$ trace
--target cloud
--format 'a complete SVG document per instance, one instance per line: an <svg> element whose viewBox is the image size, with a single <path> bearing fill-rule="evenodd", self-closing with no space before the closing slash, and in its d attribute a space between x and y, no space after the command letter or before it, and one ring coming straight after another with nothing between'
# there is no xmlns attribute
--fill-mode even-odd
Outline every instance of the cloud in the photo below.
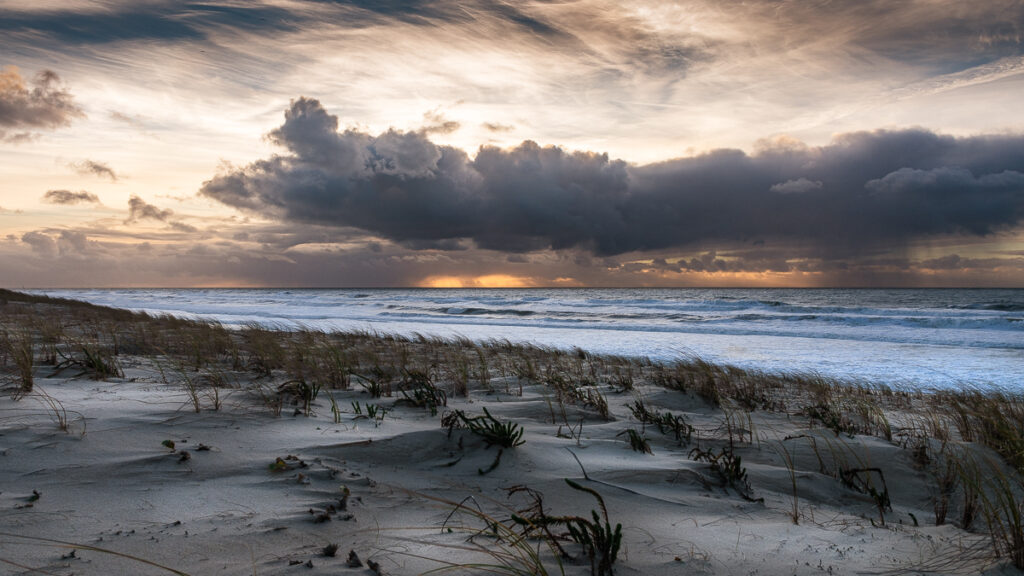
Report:
<svg viewBox="0 0 1024 576"><path fill-rule="evenodd" d="M49 70L43 70L34 77L30 88L17 67L9 66L0 70L0 140L18 143L31 140L35 136L28 130L37 129L52 129L69 125L74 118L83 117L83 112L74 102L72 96L62 84L57 74ZM9 133L8 129L22 130L15 133Z"/></svg>
<svg viewBox="0 0 1024 576"><path fill-rule="evenodd" d="M393 242L377 241L355 230L319 225L218 218L218 224L204 231L204 240L184 236L169 223L160 229L127 229L111 221L95 221L84 227L39 229L22 242L21 234L0 239L0 268L9 273L0 280L8 286L164 286L169 285L310 286L412 286L442 280L472 285L475 280L488 279L498 284L527 279L532 285L559 285L566 277L583 286L733 286L744 284L895 286L900 285L1018 285L1024 276L1024 257L962 244L946 250L930 249L925 257L880 254L858 260L841 260L810 256L796 257L785 247L777 246L659 253L598 258L576 250L505 254L471 248L456 253L433 249L415 250Z"/></svg>
<svg viewBox="0 0 1024 576"><path fill-rule="evenodd" d="M83 190L76 192L61 189L59 190L49 190L44 194L43 201L49 203L66 205L84 203L90 203L99 204L99 199L96 195Z"/></svg>
<svg viewBox="0 0 1024 576"><path fill-rule="evenodd" d="M88 250L88 239L87 235L81 232L72 230L62 230L57 241L57 245L62 253L85 252Z"/></svg>
<svg viewBox="0 0 1024 576"><path fill-rule="evenodd" d="M428 123L421 128L421 131L427 134L437 133L442 134L449 134L461 129L461 124L456 121L447 119L444 114L439 111L431 111L424 114L424 120Z"/></svg>
<svg viewBox="0 0 1024 576"><path fill-rule="evenodd" d="M299 97L286 112L284 125L270 133L270 140L291 152L221 173L203 184L200 194L239 209L290 222L360 229L411 247L452 240L470 240L479 248L509 252L579 249L601 256L708 245L735 246L756 242L802 245L806 248L862 255L880 247L897 248L915 239L954 234L984 236L1018 226L1024 219L1024 136L949 137L921 129L843 134L825 146L811 147L787 140L763 143L755 154L726 149L639 167L592 152L572 152L527 141L509 150L482 146L473 159L459 149L433 144L424 133L388 131L376 136L352 130L338 131L338 120L315 100Z"/></svg>
<svg viewBox="0 0 1024 576"><path fill-rule="evenodd" d="M68 164L75 172L81 175L94 175L98 177L105 177L110 179L110 181L115 182L118 180L118 176L108 164L87 159L80 162L73 162Z"/></svg>
<svg viewBox="0 0 1024 576"><path fill-rule="evenodd" d="M371 127L399 121L404 129L416 129L417 116L407 112L465 97L467 104L460 131L446 141L468 149L492 137L508 146L507 125L481 126L479 118L512 121L539 141L607 149L632 160L659 158L664 149L683 150L690 146L746 145L755 135L801 130L802 137L816 139L853 127L879 125L871 108L892 105L892 94L924 81L1020 58L1021 2L1000 0L967 6L948 0L897 3L874 0L819 3L765 2L610 3L601 1L508 3L489 0L455 1L276 0L183 2L110 0L102 3L16 4L0 9L0 33L5 48L29 61L54 61L59 55L78 75L99 78L110 87L137 91L198 113L224 114L228 105L234 118L254 118L266 111L244 94L264 93L263 102L287 98L298 82L345 105L349 116ZM1018 125L1020 114L996 101L980 108L966 95L941 117L946 131L995 130L1001 127L979 110L1004 109L1008 124ZM935 115L893 114L880 117L889 125L939 121ZM304 71L302 79L286 74L265 74L268 69ZM757 106L750 106L750 87L757 87ZM204 85L202 97L191 92L195 85ZM152 57L166 64L154 69ZM174 121L153 129L172 129ZM128 114L153 111L125 109ZM206 122L209 132L219 124Z"/></svg>
<svg viewBox="0 0 1024 576"><path fill-rule="evenodd" d="M199 232L198 228L180 220L173 220L172 218L176 213L170 209L161 209L154 205L148 203L144 200L136 195L132 195L129 199L129 217L125 220L125 224L130 224L135 223L141 220L153 220L166 223L167 227L175 231L189 234Z"/></svg>
<svg viewBox="0 0 1024 576"><path fill-rule="evenodd" d="M839 0L825 5L795 2L782 4L768 1L749 2L726 9L726 14L744 26L765 30L771 39L787 42L790 47L804 45L823 30L829 30L829 46L840 47L853 56L879 56L888 60L931 67L938 71L949 72L973 66L981 62L1024 53L1021 41L1024 5L1015 0L996 0L966 7L953 1L893 3L882 0Z"/></svg>
<svg viewBox="0 0 1024 576"><path fill-rule="evenodd" d="M153 205L146 202L136 195L132 195L129 200L129 217L125 223L130 223L148 219L165 222L175 214L171 209L160 209Z"/></svg>
<svg viewBox="0 0 1024 576"><path fill-rule="evenodd" d="M788 180L785 182L775 184L770 187L768 191L784 194L796 194L809 192L822 189L822 181L812 181L802 177L795 180Z"/></svg>
<svg viewBox="0 0 1024 576"><path fill-rule="evenodd" d="M198 232L198 228L194 226L188 224L181 221L171 221L167 223L171 228L179 232L192 233Z"/></svg>
<svg viewBox="0 0 1024 576"><path fill-rule="evenodd" d="M505 124L499 123L485 122L480 125L490 132L501 133L510 132L516 129L514 125Z"/></svg>
<svg viewBox="0 0 1024 576"><path fill-rule="evenodd" d="M0 130L0 141L3 141L14 144L20 144L32 142L38 140L39 136L37 133L27 132L8 133L3 130Z"/></svg>
<svg viewBox="0 0 1024 576"><path fill-rule="evenodd" d="M285 32L296 29L296 19L302 15L272 6L242 5L157 0L150 2L111 2L99 9L90 7L32 10L0 9L0 30L12 34L28 34L34 37L77 46L141 40L185 41L205 39L212 28L220 27L236 30L248 30L256 32L273 30Z"/></svg>
<svg viewBox="0 0 1024 576"><path fill-rule="evenodd" d="M56 254L57 250L57 244L55 240L48 235L38 231L32 231L24 234L21 238L21 241L31 246L32 250L37 253L44 256L50 256Z"/></svg>

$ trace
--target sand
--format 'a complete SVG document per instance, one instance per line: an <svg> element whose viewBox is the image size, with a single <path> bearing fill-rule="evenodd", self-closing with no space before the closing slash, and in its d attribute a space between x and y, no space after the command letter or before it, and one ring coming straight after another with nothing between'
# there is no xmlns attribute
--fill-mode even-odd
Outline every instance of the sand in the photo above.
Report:
<svg viewBox="0 0 1024 576"><path fill-rule="evenodd" d="M956 496L945 525L935 526L935 474L921 459L914 408L922 399L905 399L906 407L886 408L893 434L837 434L814 419L785 408L784 394L775 410L722 408L692 392L667 389L642 379L627 391L599 382L596 388L608 401L610 419L581 402L559 404L550 385L507 374L493 376L488 388L471 385L467 396L451 394L436 415L392 397L373 398L359 386L331 391L340 411L335 417L327 390L321 391L308 410L286 402L278 416L255 389L286 380L239 370L220 392L219 410L204 390L198 413L180 379L168 376L153 356L121 353L122 376L95 380L77 370L36 365L33 393L19 396L13 372L5 368L7 387L0 404L0 574L167 574L166 570L121 556L128 555L190 574L419 574L452 564L494 564L510 543L495 538L479 515L455 512L454 501L511 525L510 510L527 507L526 493L509 494L509 489L521 485L540 492L548 515L588 517L599 508L593 495L568 486L567 478L602 495L612 524L622 523L622 543L613 571L619 575L722 574L1015 573L1005 560L995 558L985 522L978 518L970 531L957 526ZM498 419L522 426L524 444L503 450L498 466L487 474L499 451L468 430L442 428L441 418L455 410L480 416L485 408ZM650 408L679 415L695 429L688 443L638 422L628 406L640 399ZM591 566L577 543L561 542L570 556L560 566L543 540L530 540L550 574L591 574ZM750 484L729 485L694 449L719 453L731 443ZM863 474L879 492L883 475L891 506L880 509L876 498L843 479L841 470L880 469ZM633 450L624 431L634 429L648 439L652 455ZM47 394L67 410L67 431L60 429ZM366 417L367 403L389 409L381 420ZM465 566L452 573L489 573L485 568ZM364 566L348 567L350 550ZM513 562L524 574L532 571L526 563ZM328 545L338 546L334 557L324 553ZM961 442L984 455L987 449Z"/></svg>

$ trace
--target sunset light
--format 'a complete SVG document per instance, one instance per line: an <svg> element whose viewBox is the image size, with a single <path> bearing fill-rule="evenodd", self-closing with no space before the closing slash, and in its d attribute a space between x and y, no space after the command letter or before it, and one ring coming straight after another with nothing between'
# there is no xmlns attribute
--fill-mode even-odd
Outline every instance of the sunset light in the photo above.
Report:
<svg viewBox="0 0 1024 576"><path fill-rule="evenodd" d="M584 286L804 285L833 286L1018 286L1024 283L1024 106L1024 59L1020 2L797 3L639 2L506 3L437 1L424 3L298 2L114 2L5 3L0 14L0 162L5 178L0 194L0 284L10 286L167 285L344 286L555 286L567 277Z"/></svg>
<svg viewBox="0 0 1024 576"><path fill-rule="evenodd" d="M1024 0L15 0L0 0L0 522L0 571L21 574L362 575L682 576L1020 573L1024 564Z"/></svg>

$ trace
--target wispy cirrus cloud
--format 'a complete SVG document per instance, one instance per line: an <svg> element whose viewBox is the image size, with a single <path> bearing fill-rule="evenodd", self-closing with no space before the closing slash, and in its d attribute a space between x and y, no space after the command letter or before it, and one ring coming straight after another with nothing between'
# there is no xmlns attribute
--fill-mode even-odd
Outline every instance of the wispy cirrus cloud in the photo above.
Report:
<svg viewBox="0 0 1024 576"><path fill-rule="evenodd" d="M222 119L227 102L241 118L268 113L265 101L286 101L298 88L330 97L357 124L419 129L424 111L460 100L466 104L444 120L452 124L428 123L442 142L469 149L492 140L505 147L513 144L507 125L540 142L603 150L631 161L652 161L693 147L740 146L765 135L791 131L821 143L829 134L893 124L883 111L945 91L974 89L1023 74L1021 32L1024 13L1016 0L966 4L948 0L894 3L879 0L812 3L755 1L742 3L585 0L571 3L432 0L421 2L366 2L355 0L232 3L115 0L101 5L83 2L0 8L2 46L35 62L66 54L75 69L109 77L138 91L146 86L185 107ZM939 126L921 105L900 107L901 125L916 124L961 133L981 128L957 117L955 125ZM177 65L154 70L148 63L153 56ZM952 108L969 109L976 104L965 93ZM203 85L202 95L185 87ZM1008 111L1019 127L1024 119ZM121 112L127 117L152 110ZM255 90L266 97L249 101Z"/></svg>

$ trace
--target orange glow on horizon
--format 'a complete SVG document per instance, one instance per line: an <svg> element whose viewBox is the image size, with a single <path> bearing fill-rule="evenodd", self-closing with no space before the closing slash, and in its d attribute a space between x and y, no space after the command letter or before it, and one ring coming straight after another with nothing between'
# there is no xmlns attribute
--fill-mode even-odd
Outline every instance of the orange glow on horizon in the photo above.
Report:
<svg viewBox="0 0 1024 576"><path fill-rule="evenodd" d="M520 277L504 274L490 274L481 276L430 276L420 281L416 286L427 288L519 288L536 286L536 282L531 278Z"/></svg>

